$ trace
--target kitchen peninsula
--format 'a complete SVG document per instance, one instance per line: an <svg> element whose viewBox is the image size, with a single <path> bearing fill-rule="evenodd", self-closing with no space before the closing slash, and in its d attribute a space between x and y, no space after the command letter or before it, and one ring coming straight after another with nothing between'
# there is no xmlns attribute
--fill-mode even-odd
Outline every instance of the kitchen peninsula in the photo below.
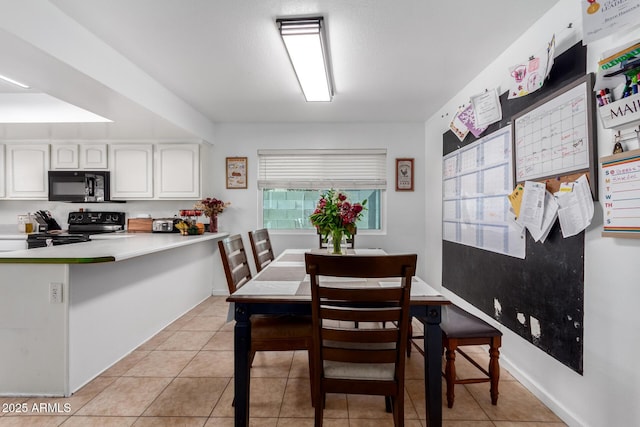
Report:
<svg viewBox="0 0 640 427"><path fill-rule="evenodd" d="M220 262L216 242L229 233L209 233L191 236L174 234L130 233L110 233L93 236L90 242L0 253L0 377L0 396L68 396L213 293L214 268Z"/></svg>

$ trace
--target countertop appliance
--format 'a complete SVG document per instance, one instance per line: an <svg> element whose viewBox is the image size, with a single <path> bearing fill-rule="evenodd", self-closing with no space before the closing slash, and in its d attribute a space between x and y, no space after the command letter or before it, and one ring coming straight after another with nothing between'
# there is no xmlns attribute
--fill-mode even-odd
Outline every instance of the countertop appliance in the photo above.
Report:
<svg viewBox="0 0 640 427"><path fill-rule="evenodd" d="M55 230L60 230L61 228L55 219L54 219L49 211L40 210L33 214L38 224L38 231L43 232Z"/></svg>
<svg viewBox="0 0 640 427"><path fill-rule="evenodd" d="M160 218L158 219L154 219L152 225L152 232L157 233L167 233L180 232L175 226L176 221L180 221L180 219L170 218Z"/></svg>
<svg viewBox="0 0 640 427"><path fill-rule="evenodd" d="M110 201L110 171L48 171L49 201L80 202L101 202Z"/></svg>
<svg viewBox="0 0 640 427"><path fill-rule="evenodd" d="M124 230L125 218L125 212L78 211L69 213L68 218L68 230L49 231L41 233L33 233L28 235L27 240L27 245L29 249L56 245L61 245L89 241L91 234L114 232Z"/></svg>

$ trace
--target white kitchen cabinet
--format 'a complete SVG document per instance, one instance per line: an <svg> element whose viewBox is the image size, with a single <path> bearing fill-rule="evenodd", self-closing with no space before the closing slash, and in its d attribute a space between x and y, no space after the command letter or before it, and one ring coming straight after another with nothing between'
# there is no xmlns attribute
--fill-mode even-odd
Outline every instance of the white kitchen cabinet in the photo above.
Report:
<svg viewBox="0 0 640 427"><path fill-rule="evenodd" d="M148 199L153 198L153 144L109 144L109 159L111 175L111 200Z"/></svg>
<svg viewBox="0 0 640 427"><path fill-rule="evenodd" d="M89 170L96 169L107 169L108 165L107 158L107 144L97 144L90 143L86 144L80 144L80 152L79 156L81 169Z"/></svg>
<svg viewBox="0 0 640 427"><path fill-rule="evenodd" d="M107 144L79 143L81 144L51 144L51 169L81 169L85 170L100 169L106 169L108 165L107 160Z"/></svg>
<svg viewBox="0 0 640 427"><path fill-rule="evenodd" d="M161 143L156 146L155 161L155 189L156 187L155 197L162 199L197 199L201 197L200 186L200 167L199 144L185 143L177 143L173 144Z"/></svg>
<svg viewBox="0 0 640 427"><path fill-rule="evenodd" d="M3 144L0 144L0 166L2 169L0 172L0 198L4 198L6 196L5 183L5 170L6 170L4 158L5 158L5 148Z"/></svg>
<svg viewBox="0 0 640 427"><path fill-rule="evenodd" d="M8 198L21 199L44 200L48 199L48 177L47 172L49 169L50 157L49 144L11 143L13 144L6 144L6 196Z"/></svg>
<svg viewBox="0 0 640 427"><path fill-rule="evenodd" d="M78 144L53 144L51 147L51 169L77 169L79 166L79 151Z"/></svg>

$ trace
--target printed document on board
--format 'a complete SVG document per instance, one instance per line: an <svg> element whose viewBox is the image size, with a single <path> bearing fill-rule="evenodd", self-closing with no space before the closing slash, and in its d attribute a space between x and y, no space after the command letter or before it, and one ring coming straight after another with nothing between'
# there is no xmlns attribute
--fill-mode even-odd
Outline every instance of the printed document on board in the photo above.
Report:
<svg viewBox="0 0 640 427"><path fill-rule="evenodd" d="M531 225L527 226L527 228L532 237L536 242L540 241L544 243L557 217L559 207L553 195L549 191L545 191L545 196L543 218L541 227L535 227Z"/></svg>
<svg viewBox="0 0 640 427"><path fill-rule="evenodd" d="M544 214L544 206L546 187L544 183L529 181L525 181L524 190L520 210L520 214L517 221L527 227L531 226L537 228L541 228Z"/></svg>
<svg viewBox="0 0 640 427"><path fill-rule="evenodd" d="M575 181L572 192L556 193L557 200L559 205L558 215L563 235L566 238L577 234L589 226L593 217L594 211L594 205L588 182L586 176L583 175Z"/></svg>

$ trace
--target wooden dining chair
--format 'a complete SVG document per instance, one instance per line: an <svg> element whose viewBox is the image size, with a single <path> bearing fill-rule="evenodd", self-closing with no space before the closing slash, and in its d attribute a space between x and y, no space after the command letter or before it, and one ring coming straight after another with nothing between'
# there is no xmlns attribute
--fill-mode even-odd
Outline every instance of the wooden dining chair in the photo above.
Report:
<svg viewBox="0 0 640 427"><path fill-rule="evenodd" d="M309 367L311 383L311 392L313 398L313 378L312 325L311 316L289 315L252 315L250 319L251 327L251 338L249 360L250 367L257 351L281 351L308 350ZM249 281L252 277L241 235L237 234L218 241L219 248L230 294L234 293Z"/></svg>
<svg viewBox="0 0 640 427"><path fill-rule="evenodd" d="M249 237L257 272L259 272L275 259L268 230L264 228L253 231L249 231Z"/></svg>
<svg viewBox="0 0 640 427"><path fill-rule="evenodd" d="M355 236L357 233L357 227L356 227L351 235L351 237L347 237L346 240L347 245L346 247L350 249L354 249L355 247ZM327 236L325 236L318 230L317 232L319 240L319 248L322 249L326 249L328 244L327 240Z"/></svg>
<svg viewBox="0 0 640 427"><path fill-rule="evenodd" d="M305 253L306 270L310 277L314 347L314 377L315 427L322 426L324 405L327 393L382 395L391 403L395 427L404 426L404 388L405 354L407 342L411 280L415 272L417 255L345 256ZM346 277L363 279L359 281L334 279L332 283L332 278ZM352 326L355 321L361 324L359 328Z"/></svg>

